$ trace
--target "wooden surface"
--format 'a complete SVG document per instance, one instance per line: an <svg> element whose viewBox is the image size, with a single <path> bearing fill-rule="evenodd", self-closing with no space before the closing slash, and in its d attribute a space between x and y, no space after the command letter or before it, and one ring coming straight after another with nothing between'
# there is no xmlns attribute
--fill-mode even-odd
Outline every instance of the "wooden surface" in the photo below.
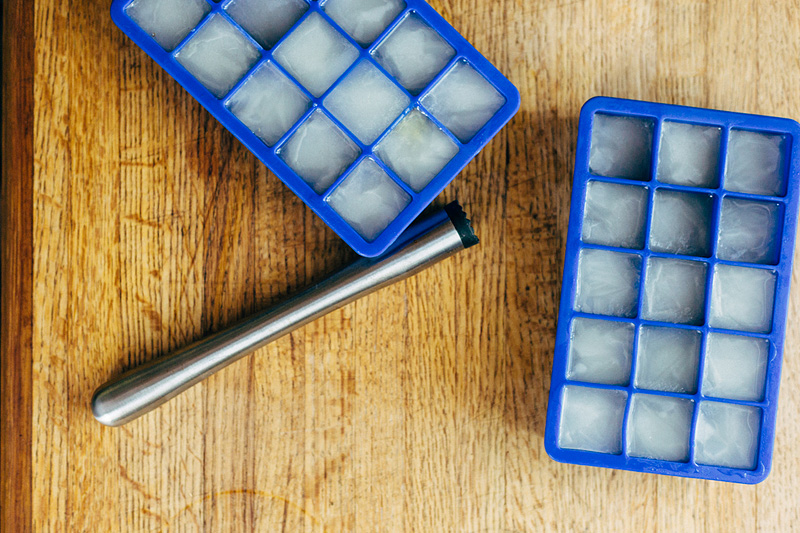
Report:
<svg viewBox="0 0 800 533"><path fill-rule="evenodd" d="M220 328L330 273L353 258L353 253L280 182L111 23L107 2L5 1L4 65L3 424L3 531L493 531L788 531L800 524L800 281L795 268L773 471L763 485L742 486L556 464L544 454L543 438L579 109L586 99L600 94L800 118L800 1L649 1L437 0L432 5L521 89L522 110L437 200L437 205L458 198L474 219L482 244L413 278L339 310L237 363L147 416L118 430L96 424L88 408L91 392L105 379ZM6 60L9 53L30 58L11 69ZM10 23L9 12L19 14L21 24Z"/></svg>

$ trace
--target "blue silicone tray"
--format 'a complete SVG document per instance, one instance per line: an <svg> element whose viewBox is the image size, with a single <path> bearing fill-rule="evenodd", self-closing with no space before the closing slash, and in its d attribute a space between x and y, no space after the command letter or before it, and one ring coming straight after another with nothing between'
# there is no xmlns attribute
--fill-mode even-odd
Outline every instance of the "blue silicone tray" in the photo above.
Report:
<svg viewBox="0 0 800 533"><path fill-rule="evenodd" d="M325 2L307 0L309 8L282 38L271 48L265 49L228 15L225 8L230 2L208 2L208 13L172 50L165 50L125 13L132 0L114 0L110 13L118 27L157 62L266 165L349 245L359 254L370 257L379 255L386 250L399 235L506 123L519 109L519 94L515 87L430 6L422 0L406 0L404 8L389 26L367 46L361 46L325 13ZM406 94L411 102L375 141L369 144L363 143L325 108L325 99L362 60L375 66ZM359 56L323 95L316 97L304 88L272 56L272 52L311 14L319 14L357 48ZM298 121L274 145L268 146L225 107L231 97L260 66L269 61L298 86L312 104ZM176 60L176 56L197 31L213 17L223 17L245 36L256 48L259 58L225 96L217 98ZM417 108L455 142L458 149L455 155L422 190L416 192L399 178L372 149L410 112ZM360 155L323 193L318 194L279 157L281 147L289 140L296 129L318 109L351 138L360 150ZM364 238L328 204L329 197L361 161L368 157L373 159L388 176L410 197L410 201L377 237L370 240ZM445 40L456 51L448 64L417 94L411 94L375 60L374 51L405 18L410 16L419 17ZM423 103L426 96L456 65L467 62L492 85L506 101L473 137L461 140L447 129L437 117L426 109Z"/></svg>
<svg viewBox="0 0 800 533"><path fill-rule="evenodd" d="M588 101L583 107L580 118L563 281L545 435L545 447L551 457L560 462L743 483L758 483L768 475L771 466L780 375L798 210L800 169L800 124L786 119L602 97L597 97ZM657 190L697 192L713 196L711 219L712 244L709 257L681 256L677 257L706 263L707 271L703 323L695 326L649 321L641 318L646 271L641 272L638 301L635 316L631 318L591 315L575 311L579 256L583 249L600 249L639 255L643 271L649 257L676 257L676 255L651 251L648 238L654 195ZM630 380L623 386L571 381L567 378L572 324L575 317L588 317L632 324L635 329ZM732 265L763 269L773 272L776 279L771 331L764 333L724 330L709 326L709 312L715 265ZM648 202L645 242L641 249L617 248L584 243L582 239L583 206L588 183L594 180L640 186L647 190ZM704 394L704 368L707 337L712 331L768 340L769 348L763 397L761 401L738 401ZM640 389L635 386L640 330L643 325L690 329L701 335L696 390L693 395ZM657 460L631 456L627 446L632 397L643 392L660 396L669 396L690 401L692 408L688 460L682 461ZM620 454L604 453L559 447L559 435L565 386L584 386L596 389L619 391L625 396L625 407L621 427ZM724 404L736 404L754 407L760 416L757 453L753 470L699 464L696 460L696 432L699 408L704 402L712 401ZM717 241L721 204L724 198L761 200L780 204L783 218L774 237L780 240L780 249L775 261L765 264L724 261L718 258ZM592 129L596 114L639 117L653 121L652 150L649 178L639 181L594 175L589 170ZM708 188L673 185L659 182L656 177L662 127L665 120L721 128L717 187ZM756 195L726 190L725 175L729 139L731 130L742 130L781 135L784 143L784 194L777 196Z"/></svg>

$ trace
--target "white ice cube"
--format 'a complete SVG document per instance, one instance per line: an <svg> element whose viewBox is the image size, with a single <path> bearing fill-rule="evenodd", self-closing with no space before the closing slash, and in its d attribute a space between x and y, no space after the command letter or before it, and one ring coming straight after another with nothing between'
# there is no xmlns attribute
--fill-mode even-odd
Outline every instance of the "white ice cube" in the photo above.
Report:
<svg viewBox="0 0 800 533"><path fill-rule="evenodd" d="M767 333L771 331L776 280L774 271L768 270L719 264L715 266L709 321L711 327L752 332Z"/></svg>
<svg viewBox="0 0 800 533"><path fill-rule="evenodd" d="M631 409L628 420L626 449L630 456L680 462L686 462L689 458L689 445L694 407L694 402L686 399L648 394L634 394L631 401Z"/></svg>
<svg viewBox="0 0 800 533"><path fill-rule="evenodd" d="M161 45L167 51L173 50L189 33L211 9L208 3L204 0L134 0L125 9L126 14Z"/></svg>
<svg viewBox="0 0 800 533"><path fill-rule="evenodd" d="M644 244L645 225L648 205L648 190L644 187L616 184L592 180L587 185L582 232L582 240L589 243L612 246L641 249Z"/></svg>
<svg viewBox="0 0 800 533"><path fill-rule="evenodd" d="M345 170L360 155L360 148L321 111L316 110L298 127L292 135L279 149L277 153L318 195L326 191Z"/></svg>
<svg viewBox="0 0 800 533"><path fill-rule="evenodd" d="M327 200L331 207L367 241L374 241L384 230L410 202L411 197L386 174L372 158L365 158L356 167L336 188Z"/></svg>
<svg viewBox="0 0 800 533"><path fill-rule="evenodd" d="M699 412L695 434L695 461L700 464L752 470L756 467L761 423L761 411L757 407L709 401L702 401L699 406Z"/></svg>
<svg viewBox="0 0 800 533"><path fill-rule="evenodd" d="M449 62L455 56L455 50L434 30L416 14L411 14L405 18L373 52L374 58L412 94L419 94Z"/></svg>
<svg viewBox="0 0 800 533"><path fill-rule="evenodd" d="M777 264L781 238L781 212L779 204L746 200L729 197L725 197L722 202L722 206L717 254L719 258L726 260L768 264Z"/></svg>
<svg viewBox="0 0 800 533"><path fill-rule="evenodd" d="M707 340L702 391L704 395L735 400L762 401L764 392L769 351L769 342L765 339L711 332Z"/></svg>
<svg viewBox="0 0 800 533"><path fill-rule="evenodd" d="M558 443L560 448L578 449L618 455L622 450L622 427L628 394L623 391L568 385L563 388Z"/></svg>
<svg viewBox="0 0 800 533"><path fill-rule="evenodd" d="M727 162L724 186L727 190L746 193L770 195L782 195L784 188L784 137L780 135L773 135L740 130L731 130L727 156Z"/></svg>
<svg viewBox="0 0 800 533"><path fill-rule="evenodd" d="M268 48L274 46L280 39L301 17L308 9L308 4L303 0L235 0L224 7L225 11L263 47Z"/></svg>
<svg viewBox="0 0 800 533"><path fill-rule="evenodd" d="M617 385L627 385L629 381L633 349L634 325L629 323L578 317L573 320L571 333L569 359L567 376L570 380Z"/></svg>
<svg viewBox="0 0 800 533"><path fill-rule="evenodd" d="M657 178L660 182L689 186L715 188L718 184L718 168L721 128L717 127L694 125L669 121L665 121L662 126L661 142L658 157Z"/></svg>
<svg viewBox="0 0 800 533"><path fill-rule="evenodd" d="M273 51L273 58L315 97L321 96L347 69L358 58L359 50L316 12L311 14L287 36Z"/></svg>
<svg viewBox="0 0 800 533"><path fill-rule="evenodd" d="M651 223L649 246L653 251L709 257L711 250L711 221L713 202L711 195L662 190L657 190L654 199L653 217Z"/></svg>
<svg viewBox="0 0 800 533"><path fill-rule="evenodd" d="M354 134L365 144L371 144L403 112L410 102L409 97L377 68L370 62L365 60L360 62L331 92L324 100L324 106Z"/></svg>
<svg viewBox="0 0 800 533"><path fill-rule="evenodd" d="M649 320L696 325L702 325L704 321L704 313L707 267L703 262L655 257L648 258L645 280L644 300L642 308L642 317Z"/></svg>
<svg viewBox="0 0 800 533"><path fill-rule="evenodd" d="M589 166L591 173L597 175L646 181L650 179L652 146L653 120L626 116L616 116L597 113L593 119Z"/></svg>
<svg viewBox="0 0 800 533"><path fill-rule="evenodd" d="M637 388L681 393L694 394L697 389L701 335L698 331L667 327L642 326L640 330L637 355L636 373L634 383Z"/></svg>
<svg viewBox="0 0 800 533"><path fill-rule="evenodd" d="M575 310L587 313L627 317L636 317L638 299L641 264L641 256L595 249L585 249L580 252L576 293Z"/></svg>
<svg viewBox="0 0 800 533"><path fill-rule="evenodd" d="M506 99L476 70L464 60L456 63L421 100L424 107L428 110L461 141L467 143L490 120L505 103Z"/></svg>
<svg viewBox="0 0 800 533"><path fill-rule="evenodd" d="M176 54L176 59L216 97L221 99L238 82L260 57L260 53L256 46L243 34L222 16L214 15L200 28Z"/></svg>
<svg viewBox="0 0 800 533"><path fill-rule="evenodd" d="M325 12L357 42L366 47L376 39L405 8L406 3L402 0L328 0L322 5Z"/></svg>

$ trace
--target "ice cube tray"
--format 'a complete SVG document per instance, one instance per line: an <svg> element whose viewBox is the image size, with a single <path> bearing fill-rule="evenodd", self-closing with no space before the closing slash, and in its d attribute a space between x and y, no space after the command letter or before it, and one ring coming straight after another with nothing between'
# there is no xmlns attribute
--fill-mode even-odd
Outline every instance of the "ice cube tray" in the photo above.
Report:
<svg viewBox="0 0 800 533"><path fill-rule="evenodd" d="M323 2L300 0L114 0L110 11L114 22L244 144L361 256L379 256L518 110L520 97L515 87L430 6L422 0L327 0ZM369 175L381 174L377 187L363 191L354 186L339 189L359 166ZM285 32L262 28L269 13L279 13ZM403 150L425 166L412 177L403 161ZM304 149L329 162L329 166L302 165ZM390 136L410 113L412 126L394 139ZM258 85L274 96L245 98ZM322 64L332 69L328 79L313 79ZM477 83L479 95L461 90L464 80ZM374 87L395 99L375 100L370 96ZM368 20L360 9L377 8L383 13ZM319 50L320 56L310 57L303 43ZM477 130L464 123L464 118L481 121ZM395 34L404 25L420 34ZM215 61L221 66L210 73L208 59ZM384 203L370 210L370 198ZM346 198L336 190L359 195ZM200 42L213 35L212 44ZM347 209L366 207L354 214ZM353 115L367 124L355 124Z"/></svg>
<svg viewBox="0 0 800 533"><path fill-rule="evenodd" d="M743 483L759 483L770 473L780 374L800 191L800 125L786 119L601 97L586 102L580 118L563 281L545 435L546 451L559 462ZM688 225L670 237L670 227L662 228L659 251L653 250L653 206L659 195L696 194L695 212L708 214L707 232ZM763 209L756 209L750 229L766 234L769 242L737 240L738 246L724 246L726 232L745 230L748 223L732 224L725 210L739 204L769 206L777 221L764 227ZM705 162L698 156L689 170L680 166L698 153L685 155L668 169L667 152L678 144L700 152L711 146L717 155ZM735 307L724 299L737 292L772 303L765 319L750 306ZM637 120L616 122L616 133L627 136L624 142L593 128L622 116ZM593 203L607 203L585 214L587 191ZM622 195L611 187L633 187L637 194ZM710 129L682 127L675 124L703 125ZM733 285L735 293L725 292L726 281ZM601 143L604 150L592 150L592 142ZM581 272L581 262L596 270ZM661 314L672 305L680 312ZM685 135L665 140L664 133ZM780 146L779 160L770 146ZM613 275L601 277L603 267ZM751 131L767 136L751 138Z"/></svg>

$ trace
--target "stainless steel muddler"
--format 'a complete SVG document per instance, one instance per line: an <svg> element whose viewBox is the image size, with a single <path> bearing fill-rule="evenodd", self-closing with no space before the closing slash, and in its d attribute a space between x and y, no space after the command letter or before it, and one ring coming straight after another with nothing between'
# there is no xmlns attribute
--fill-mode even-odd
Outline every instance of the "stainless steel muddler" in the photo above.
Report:
<svg viewBox="0 0 800 533"><path fill-rule="evenodd" d="M121 375L98 388L91 401L93 414L98 421L109 426L120 426L152 410L231 363L302 326L378 289L407 278L455 253L478 243L469 221L459 205L454 201L440 212L409 227L390 250L378 258L363 258L328 278L280 304L254 315L227 329Z"/></svg>

